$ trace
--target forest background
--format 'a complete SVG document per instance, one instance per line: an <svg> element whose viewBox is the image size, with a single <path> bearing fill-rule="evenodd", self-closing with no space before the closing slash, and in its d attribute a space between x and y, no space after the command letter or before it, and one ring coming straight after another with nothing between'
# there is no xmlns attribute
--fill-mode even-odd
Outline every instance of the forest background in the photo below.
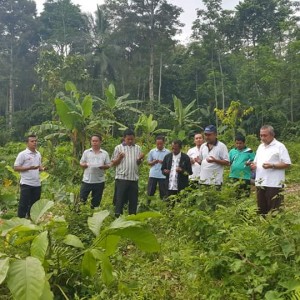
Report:
<svg viewBox="0 0 300 300"><path fill-rule="evenodd" d="M175 39L182 26L178 18L183 10L167 1L156 0L144 2L136 1L105 1L94 14L85 14L69 0L45 2L44 10L37 16L35 1L0 1L0 107L1 145L11 140L20 140L31 126L58 120L54 100L59 92L63 92L66 81L73 82L82 96L91 95L94 104L92 117L104 126L111 121L104 110L104 104L94 99L105 99L105 92L111 82L119 95L127 95L127 100L140 100L134 103L135 113L124 110L116 112L115 120L126 126L133 127L141 112L147 116L151 114L158 123L158 128L173 129L174 125L170 111L175 111L174 95L181 100L183 107L195 100L193 107L193 120L200 127L210 123L218 123L214 108L227 109L232 100L239 100L243 107L253 107L253 112L243 119L241 126L247 134L256 134L261 125L268 123L274 126L278 136L299 135L299 45L298 1L256 1L252 0L242 1L232 10L224 10L220 0L203 1L205 8L197 10L197 17L193 23L193 33L189 43L184 45Z"/></svg>
<svg viewBox="0 0 300 300"><path fill-rule="evenodd" d="M165 0L106 0L94 14L85 14L69 0L47 0L41 13L37 15L35 2L27 0L0 0L0 235L0 291L1 299L140 299L243 299L291 300L300 299L300 222L299 193L300 79L299 2L283 0L243 0L232 10L223 9L221 0L203 0L204 8L198 10L189 44L183 44L175 38L182 27L179 20L182 9ZM283 210L265 218L257 217L254 189L250 198L237 200L235 196L235 186L228 181L228 167L225 171L223 191L188 189L179 194L173 211L155 195L149 207L146 192L149 168L145 162L140 169L139 192L139 214L114 220L112 198L114 189L113 168L106 172L107 182L100 210L93 211L88 207L79 205L79 191L82 173L78 165L82 150L88 147L90 133L100 133L103 137L103 148L111 154L115 145L119 143L122 130L128 126L135 130L138 142L146 153L154 146L154 135L163 134L167 136L167 148L174 137L185 141L184 152L192 141L193 133L209 124L217 124L220 139L230 148L234 145L234 135L239 131L247 136L247 144L255 150L259 143L257 135L262 124L274 125L277 137L286 144L293 162L292 168L287 172L287 185ZM26 147L22 141L26 133L37 133L45 171L41 173L43 189L42 198L33 208L31 220L15 218L19 192L18 188L19 174L12 169L16 154Z"/></svg>

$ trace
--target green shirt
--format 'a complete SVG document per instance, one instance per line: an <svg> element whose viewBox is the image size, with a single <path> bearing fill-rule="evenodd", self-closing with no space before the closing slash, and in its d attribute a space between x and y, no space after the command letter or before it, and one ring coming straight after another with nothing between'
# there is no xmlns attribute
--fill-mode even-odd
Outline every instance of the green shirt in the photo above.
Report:
<svg viewBox="0 0 300 300"><path fill-rule="evenodd" d="M248 161L253 161L255 156L255 154L250 148L246 147L244 149L240 150L236 148L230 150L229 155L230 163L231 165L229 177L234 178L250 180L251 176L251 171L250 166L246 166L245 163Z"/></svg>

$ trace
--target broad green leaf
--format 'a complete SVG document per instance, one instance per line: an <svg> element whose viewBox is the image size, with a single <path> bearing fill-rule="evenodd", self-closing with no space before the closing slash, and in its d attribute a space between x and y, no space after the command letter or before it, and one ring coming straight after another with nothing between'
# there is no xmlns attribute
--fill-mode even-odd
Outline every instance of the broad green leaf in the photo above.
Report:
<svg viewBox="0 0 300 300"><path fill-rule="evenodd" d="M265 299L268 300L283 300L286 298L281 297L279 293L280 292L274 291L268 291L265 295Z"/></svg>
<svg viewBox="0 0 300 300"><path fill-rule="evenodd" d="M280 244L281 247L284 255L286 257L284 258L288 258L291 255L295 254L295 244L293 240L283 239Z"/></svg>
<svg viewBox="0 0 300 300"><path fill-rule="evenodd" d="M56 109L61 121L65 126L67 129L72 130L74 127L75 122L77 118L68 113L71 111L71 110L63 100L59 98L56 98L55 101Z"/></svg>
<svg viewBox="0 0 300 300"><path fill-rule="evenodd" d="M65 90L68 92L76 92L77 90L76 86L73 82L69 81L68 80L65 84Z"/></svg>
<svg viewBox="0 0 300 300"><path fill-rule="evenodd" d="M20 173L20 172L15 171L12 167L7 165L7 166L4 167L19 181L21 176Z"/></svg>
<svg viewBox="0 0 300 300"><path fill-rule="evenodd" d="M105 252L105 255L109 256L115 253L117 248L117 246L120 240L120 236L116 235L108 234L105 238L101 239L99 243L96 244L97 247L101 247Z"/></svg>
<svg viewBox="0 0 300 300"><path fill-rule="evenodd" d="M63 241L66 244L70 246L72 246L76 248L80 248L84 249L84 246L80 239L76 236L71 234L68 234Z"/></svg>
<svg viewBox="0 0 300 300"><path fill-rule="evenodd" d="M46 253L48 248L49 242L48 237L48 233L49 232L45 231L36 236L31 245L31 250L30 248L31 254L31 256L37 258L43 263L45 258Z"/></svg>
<svg viewBox="0 0 300 300"><path fill-rule="evenodd" d="M97 270L97 263L95 258L92 252L90 251L86 251L83 257L82 262L82 271L83 275L91 277L94 276Z"/></svg>
<svg viewBox="0 0 300 300"><path fill-rule="evenodd" d="M50 175L50 174L44 171L42 172L40 172L40 178L41 182L45 181Z"/></svg>
<svg viewBox="0 0 300 300"><path fill-rule="evenodd" d="M103 211L97 212L93 214L93 216L88 218L88 225L90 230L97 236L99 235L102 224L105 219L109 214L109 211L105 210Z"/></svg>
<svg viewBox="0 0 300 300"><path fill-rule="evenodd" d="M8 220L5 220L3 224L2 223L0 227L1 235L2 236L4 236L10 231L16 227L20 226L21 225L31 225L31 221L27 219L23 218L14 217Z"/></svg>
<svg viewBox="0 0 300 300"><path fill-rule="evenodd" d="M40 300L43 292L46 279L44 270L40 261L36 258L28 256L25 260L17 260L11 263L10 266L7 277L7 285L12 294L14 299L23 300Z"/></svg>
<svg viewBox="0 0 300 300"><path fill-rule="evenodd" d="M50 288L50 285L48 281L46 279L44 287L42 294L40 298L40 300L53 300L54 298L54 296Z"/></svg>
<svg viewBox="0 0 300 300"><path fill-rule="evenodd" d="M114 280L113 272L113 268L111 263L108 257L104 255L103 256L100 262L101 268L101 277L104 283L107 285L111 284Z"/></svg>
<svg viewBox="0 0 300 300"><path fill-rule="evenodd" d="M86 95L88 96L85 96L82 102L82 105L81 103L84 118L85 118L89 117L92 113L93 101L92 97L90 95Z"/></svg>
<svg viewBox="0 0 300 300"><path fill-rule="evenodd" d="M292 279L292 280L281 282L279 282L279 286L280 285L285 288L289 291L292 291L300 288L300 280Z"/></svg>
<svg viewBox="0 0 300 300"><path fill-rule="evenodd" d="M129 226L131 227L114 229L113 232L114 235L118 235L122 237L125 237L129 239L135 243L137 247L144 251L149 252L156 252L160 251L160 246L156 238L151 232L148 228L136 226Z"/></svg>
<svg viewBox="0 0 300 300"><path fill-rule="evenodd" d="M14 237L13 244L15 246L16 246L26 243L33 241L35 239L36 235L25 235L27 236L22 236L15 238Z"/></svg>
<svg viewBox="0 0 300 300"><path fill-rule="evenodd" d="M115 97L116 96L116 92L115 87L113 84L109 84L108 91Z"/></svg>
<svg viewBox="0 0 300 300"><path fill-rule="evenodd" d="M135 215L130 215L126 217L126 220L145 221L144 220L151 218L157 218L162 217L161 213L152 211L147 211L145 212L139 213Z"/></svg>
<svg viewBox="0 0 300 300"><path fill-rule="evenodd" d="M36 202L35 202L31 208L30 215L32 220L36 225L40 220L41 218L47 210L49 210L54 204L54 202L46 199L42 199Z"/></svg>
<svg viewBox="0 0 300 300"><path fill-rule="evenodd" d="M9 268L9 263L10 259L8 258L4 258L6 259L1 259L0 262L0 284L4 281L7 275Z"/></svg>
<svg viewBox="0 0 300 300"><path fill-rule="evenodd" d="M141 222L135 221L127 220L122 216L115 220L109 225L108 229L118 229L130 227L137 226L141 224Z"/></svg>

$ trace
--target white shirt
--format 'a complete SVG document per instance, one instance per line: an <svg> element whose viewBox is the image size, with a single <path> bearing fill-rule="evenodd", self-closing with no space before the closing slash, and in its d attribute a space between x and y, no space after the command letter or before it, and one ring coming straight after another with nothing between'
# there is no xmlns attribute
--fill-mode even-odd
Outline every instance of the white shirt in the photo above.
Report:
<svg viewBox="0 0 300 300"><path fill-rule="evenodd" d="M211 156L215 157L216 159L229 161L229 157L227 148L225 144L219 141L215 144L210 151L206 143L202 144L200 148L201 169L200 172L200 184L213 185L221 185L223 181L223 177L224 165L221 165L214 162L210 163L207 160L208 157Z"/></svg>
<svg viewBox="0 0 300 300"><path fill-rule="evenodd" d="M197 162L196 162L192 164L192 168L193 174L188 177L192 180L199 180L200 176L201 165ZM195 146L195 147L192 148L188 150L187 154L190 158L194 159L198 157L200 157L200 147Z"/></svg>
<svg viewBox="0 0 300 300"><path fill-rule="evenodd" d="M179 164L181 156L181 151L178 155L173 154L172 159L172 164L169 176L169 182L168 189L171 190L178 190L178 173L176 172L176 168L179 167Z"/></svg>
<svg viewBox="0 0 300 300"><path fill-rule="evenodd" d="M269 144L265 145L264 143L260 144L257 150L256 155L254 161L256 164L256 175L255 184L256 186L277 187L282 187L284 183L285 179L285 169L265 169L262 167L263 163L269 163L274 164L282 162L286 164L291 164L291 160L288 151L284 145L280 142L275 139Z"/></svg>
<svg viewBox="0 0 300 300"><path fill-rule="evenodd" d="M33 152L27 148L23 151L19 153L15 161L14 166L30 167L31 166L41 166L41 155L37 150ZM31 186L41 186L40 178L39 173L39 169L32 169L34 170L29 170L20 172L21 177L20 184L23 184Z"/></svg>
<svg viewBox="0 0 300 300"><path fill-rule="evenodd" d="M101 183L105 181L105 174L104 170L99 168L100 166L107 165L110 163L109 155L108 154L105 150L101 149L100 149L98 153L95 153L92 148L89 149L84 151L80 161L80 163L87 163L88 167L84 169L83 179L82 181L86 183Z"/></svg>

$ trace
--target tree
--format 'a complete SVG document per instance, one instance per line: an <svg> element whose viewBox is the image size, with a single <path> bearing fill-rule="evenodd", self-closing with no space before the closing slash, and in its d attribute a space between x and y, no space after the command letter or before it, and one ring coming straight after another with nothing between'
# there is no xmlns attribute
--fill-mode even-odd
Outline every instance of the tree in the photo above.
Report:
<svg viewBox="0 0 300 300"><path fill-rule="evenodd" d="M41 28L40 32L42 39L44 45L51 47L58 53L66 56L68 53L84 53L87 45L88 28L87 26L86 17L82 14L78 5L72 4L71 0L47 0L44 4L44 10L40 16Z"/></svg>
<svg viewBox="0 0 300 300"><path fill-rule="evenodd" d="M107 14L110 25L113 29L112 36L116 39L118 44L122 46L126 59L132 61L136 56L136 62L141 65L146 60L144 55L148 55L148 84L149 91L148 95L150 102L150 108L153 104L154 98L154 76L155 60L159 61L160 53L164 48L164 52L174 44L173 38L181 25L178 19L182 9L170 4L165 0L145 0L119 1L107 0L103 8ZM137 82L140 82L140 77Z"/></svg>
<svg viewBox="0 0 300 300"><path fill-rule="evenodd" d="M9 0L0 0L0 59L2 88L7 92L2 94L2 98L8 98L7 102L3 100L2 105L5 103L7 108L7 115L8 127L12 129L13 121L13 113L17 102L20 107L29 106L32 96L30 92L32 84L32 79L34 79L33 66L36 56L36 47L38 44L38 39L36 31L37 26L36 19L36 7L34 1L24 0L17 1Z"/></svg>

